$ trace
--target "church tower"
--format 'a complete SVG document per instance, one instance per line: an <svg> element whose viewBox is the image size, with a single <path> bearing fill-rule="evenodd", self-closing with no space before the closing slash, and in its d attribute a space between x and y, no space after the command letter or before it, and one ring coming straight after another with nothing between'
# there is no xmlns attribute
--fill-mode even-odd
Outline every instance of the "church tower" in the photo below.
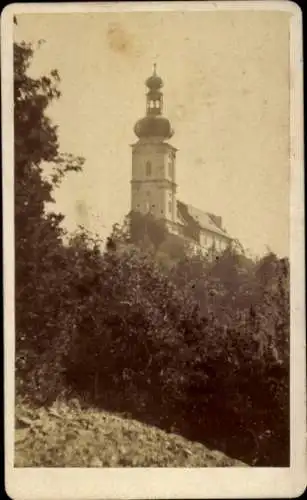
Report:
<svg viewBox="0 0 307 500"><path fill-rule="evenodd" d="M155 218L165 220L170 230L175 229L177 209L176 196L176 149L166 141L174 135L169 120L163 116L163 95L161 91L163 82L156 72L155 64L153 74L145 82L147 87L146 100L146 116L138 120L133 129L139 141L132 145L132 169L131 192L131 210L140 212L144 214L151 213Z"/></svg>

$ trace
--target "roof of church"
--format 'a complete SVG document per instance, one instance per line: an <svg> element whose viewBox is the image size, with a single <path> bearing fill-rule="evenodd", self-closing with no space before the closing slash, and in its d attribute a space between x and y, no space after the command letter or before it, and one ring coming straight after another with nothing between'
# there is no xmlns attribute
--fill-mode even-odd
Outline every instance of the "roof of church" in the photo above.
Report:
<svg viewBox="0 0 307 500"><path fill-rule="evenodd" d="M222 226L222 218L213 214L206 212L177 200L177 205L179 218L183 220L183 223L193 227L198 227L209 231L213 233L218 234L227 238L231 239L231 237Z"/></svg>

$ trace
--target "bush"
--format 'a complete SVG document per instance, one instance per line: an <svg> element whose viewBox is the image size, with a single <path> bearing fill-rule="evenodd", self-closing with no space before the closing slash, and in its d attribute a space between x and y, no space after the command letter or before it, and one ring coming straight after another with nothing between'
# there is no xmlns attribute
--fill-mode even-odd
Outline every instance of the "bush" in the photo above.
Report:
<svg viewBox="0 0 307 500"><path fill-rule="evenodd" d="M252 265L243 261L239 266L235 256L227 254L212 264L199 257L185 257L165 273L152 253L130 245L119 249L111 245L101 254L99 242L92 241L84 232L80 232L62 249L61 270L54 274L54 286L45 291L46 295L42 308L39 357L27 354L28 363L31 358L27 389L40 401L53 399L60 392L74 393L94 404L114 410L122 410L168 429L175 429L189 438L211 444L231 455L251 463L263 465L286 465L289 458L289 273L288 262L275 258L269 274L266 268L264 281L262 262ZM43 328L43 320L49 313L52 300L56 300L58 313L47 324L47 336ZM246 293L244 300L239 298Z"/></svg>
<svg viewBox="0 0 307 500"><path fill-rule="evenodd" d="M284 463L288 460L289 360L288 342L289 328L287 313L288 295L288 267L276 258L276 268L264 285L256 279L259 266L249 270L251 281L234 279L230 284L228 273L226 283L215 277L215 270L205 262L186 259L173 268L170 275L165 274L151 255L133 247L118 251L108 252L87 264L79 283L74 277L73 286L83 290L75 319L75 338L68 358L67 381L77 392L84 391L96 402L105 405L116 395L115 406L160 420L161 425L178 426L186 433L199 440L210 439L210 432L225 440L226 449L229 436L235 433L237 447L245 432L252 439L250 459L265 464L269 463L274 452L274 460ZM238 301L238 295L249 286L248 300ZM232 448L231 451L246 459L248 451ZM269 436L262 449L258 450L263 436ZM235 296L236 308L232 308ZM195 287L196 275L199 281Z"/></svg>

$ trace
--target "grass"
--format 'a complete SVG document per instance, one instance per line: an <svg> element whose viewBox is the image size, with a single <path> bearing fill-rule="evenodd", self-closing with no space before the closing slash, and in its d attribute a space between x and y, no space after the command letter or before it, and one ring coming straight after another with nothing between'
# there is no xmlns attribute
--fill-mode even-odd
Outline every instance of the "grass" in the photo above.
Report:
<svg viewBox="0 0 307 500"><path fill-rule="evenodd" d="M247 466L241 462L230 458L218 451L210 450L200 443L189 441L179 435L169 434L157 428L114 414L91 408L81 408L79 403L75 400L69 403L56 403L48 408L43 407L37 408L20 401L16 404L15 453L15 467L222 467Z"/></svg>

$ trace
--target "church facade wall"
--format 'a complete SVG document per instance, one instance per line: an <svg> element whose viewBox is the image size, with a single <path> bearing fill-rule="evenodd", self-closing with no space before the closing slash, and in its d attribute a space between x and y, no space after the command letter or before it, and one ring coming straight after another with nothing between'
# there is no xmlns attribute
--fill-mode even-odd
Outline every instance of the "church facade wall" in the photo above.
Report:
<svg viewBox="0 0 307 500"><path fill-rule="evenodd" d="M176 188L175 181L174 154L173 149L169 144L153 142L140 142L133 146L132 158L131 205L132 210L140 211L142 213L152 213L155 217L175 221L176 213L176 201L175 196Z"/></svg>

